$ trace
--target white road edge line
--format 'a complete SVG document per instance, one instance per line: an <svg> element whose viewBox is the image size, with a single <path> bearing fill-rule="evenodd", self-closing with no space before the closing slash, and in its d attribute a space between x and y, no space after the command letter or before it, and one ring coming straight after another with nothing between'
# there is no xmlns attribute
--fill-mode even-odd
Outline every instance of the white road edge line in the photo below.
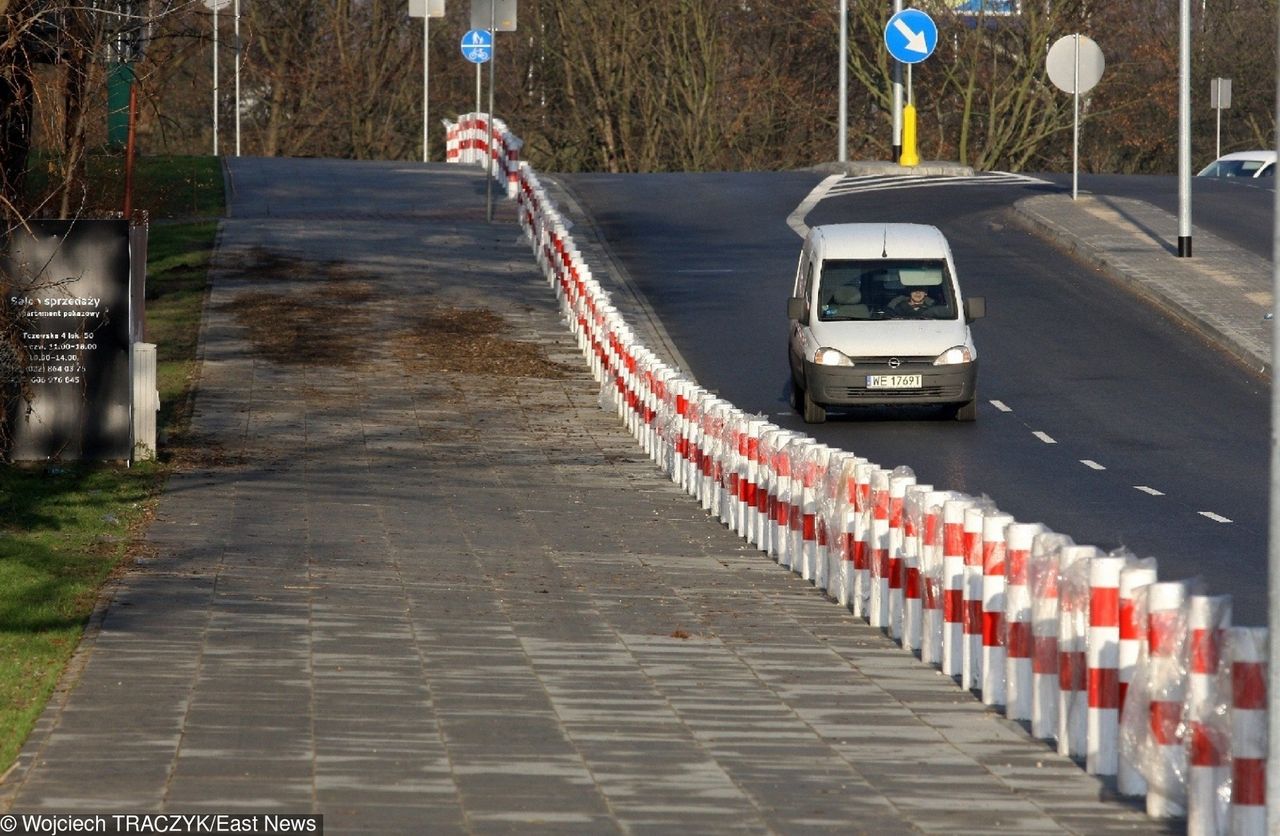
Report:
<svg viewBox="0 0 1280 836"><path fill-rule="evenodd" d="M1085 460L1080 460L1081 463L1090 468L1097 471L1103 471L1108 469L1094 460Z"/></svg>
<svg viewBox="0 0 1280 836"><path fill-rule="evenodd" d="M1047 444L1057 444L1056 440L1047 434L1041 431L1034 431L1033 435L1044 443Z"/></svg>
<svg viewBox="0 0 1280 836"><path fill-rule="evenodd" d="M1007 413L1012 412L1012 408L1008 406L1000 400L990 400L989 403L999 411Z"/></svg>
<svg viewBox="0 0 1280 836"><path fill-rule="evenodd" d="M1165 496L1164 493L1154 488L1147 486L1132 486L1137 490L1152 496Z"/></svg>
<svg viewBox="0 0 1280 836"><path fill-rule="evenodd" d="M1220 523L1232 523L1232 520L1210 511L1201 511L1199 514L1213 521Z"/></svg>
<svg viewBox="0 0 1280 836"><path fill-rule="evenodd" d="M787 224L800 238L805 238L809 230L804 220L807 215L826 195L835 184L844 179L845 175L841 174L832 174L819 183L788 217Z"/></svg>

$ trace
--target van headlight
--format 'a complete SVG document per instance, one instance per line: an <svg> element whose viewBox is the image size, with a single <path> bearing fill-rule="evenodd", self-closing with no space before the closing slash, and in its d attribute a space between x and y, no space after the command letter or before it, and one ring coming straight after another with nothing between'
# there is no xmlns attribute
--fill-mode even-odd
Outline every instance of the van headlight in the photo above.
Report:
<svg viewBox="0 0 1280 836"><path fill-rule="evenodd" d="M853 362L850 358L841 352L833 348L827 347L820 347L815 353L813 362L818 365L827 366L852 366Z"/></svg>
<svg viewBox="0 0 1280 836"><path fill-rule="evenodd" d="M952 347L943 352L934 360L933 365L938 366L951 365L969 363L973 361L973 352L966 346L961 345Z"/></svg>

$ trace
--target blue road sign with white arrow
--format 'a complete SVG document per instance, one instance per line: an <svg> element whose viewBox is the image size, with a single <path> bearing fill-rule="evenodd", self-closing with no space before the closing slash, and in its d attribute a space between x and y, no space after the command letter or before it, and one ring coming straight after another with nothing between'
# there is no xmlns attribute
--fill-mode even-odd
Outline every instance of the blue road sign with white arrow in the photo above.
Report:
<svg viewBox="0 0 1280 836"><path fill-rule="evenodd" d="M484 29L474 29L468 31L461 40L461 51L465 58L472 63L480 64L489 61L492 56L493 46L492 33Z"/></svg>
<svg viewBox="0 0 1280 836"><path fill-rule="evenodd" d="M884 38L886 46L891 56L900 62L910 64L918 63L931 55L936 46L938 33L936 25L929 15L916 9L904 9L891 17L885 28Z"/></svg>

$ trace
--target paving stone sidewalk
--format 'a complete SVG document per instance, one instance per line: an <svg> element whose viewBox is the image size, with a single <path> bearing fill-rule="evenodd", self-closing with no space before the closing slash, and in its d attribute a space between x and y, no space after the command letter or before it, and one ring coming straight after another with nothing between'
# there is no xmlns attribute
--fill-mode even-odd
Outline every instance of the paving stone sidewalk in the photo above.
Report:
<svg viewBox="0 0 1280 836"><path fill-rule="evenodd" d="M0 809L58 811L317 812L329 833L1074 833L1165 832L1133 806L1107 799L1105 787L792 575L742 544L660 474L598 402L598 394L506 205L486 225L480 173L441 166L241 158L229 162L236 191L222 230L202 340L203 370L194 421L210 456L170 481L148 541L152 553L111 588L54 700L0 790ZM486 308L505 320L512 338L540 345L564 371L531 378L444 371L421 350L424 316L454 308ZM278 350L281 332L310 349L307 357Z"/></svg>

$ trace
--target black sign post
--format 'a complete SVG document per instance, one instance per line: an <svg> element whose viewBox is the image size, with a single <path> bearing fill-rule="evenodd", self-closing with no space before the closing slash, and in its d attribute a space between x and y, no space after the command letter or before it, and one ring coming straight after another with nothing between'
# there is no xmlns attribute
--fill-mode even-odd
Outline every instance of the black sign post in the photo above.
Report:
<svg viewBox="0 0 1280 836"><path fill-rule="evenodd" d="M0 281L3 285L4 303L15 324L22 355L22 396L8 393L9 458L14 461L130 460L132 452L129 223L124 220L83 220L75 221L31 221L28 229L15 229L9 237L7 250L0 259Z"/></svg>

